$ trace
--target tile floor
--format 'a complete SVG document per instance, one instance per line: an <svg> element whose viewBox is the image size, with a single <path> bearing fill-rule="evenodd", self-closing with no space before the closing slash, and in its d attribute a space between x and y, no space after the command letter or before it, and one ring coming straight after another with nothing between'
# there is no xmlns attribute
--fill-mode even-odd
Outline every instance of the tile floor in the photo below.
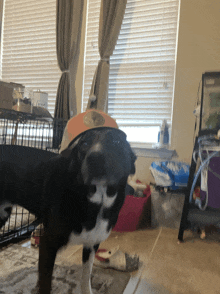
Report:
<svg viewBox="0 0 220 294"><path fill-rule="evenodd" d="M132 254L138 254L142 263L140 270L132 274L131 279L123 294L165 294L169 293L206 294L220 294L220 248L219 235L208 235L205 240L201 240L198 235L189 231L184 233L184 243L177 245L177 240L178 230L174 230L169 228L159 228L157 229L151 229L129 233L121 233L113 232L107 240L101 244L100 248L110 249L118 245L122 251ZM81 256L82 250L81 246L67 246L67 248L59 253L56 262L62 264L81 263ZM31 242L25 242L22 246L29 246Z"/></svg>

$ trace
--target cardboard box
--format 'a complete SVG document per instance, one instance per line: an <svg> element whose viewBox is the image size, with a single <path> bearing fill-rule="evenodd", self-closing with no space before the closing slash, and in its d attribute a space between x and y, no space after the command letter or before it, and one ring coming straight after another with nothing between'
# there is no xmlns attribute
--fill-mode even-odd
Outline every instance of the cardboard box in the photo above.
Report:
<svg viewBox="0 0 220 294"><path fill-rule="evenodd" d="M13 91L14 89L7 84L8 83L0 82L0 108L8 109L12 109L13 103Z"/></svg>
<svg viewBox="0 0 220 294"><path fill-rule="evenodd" d="M23 90L24 86L23 85L15 83L9 83L2 81L0 81L0 108L8 109L12 109L13 107L13 94L14 88L22 88Z"/></svg>

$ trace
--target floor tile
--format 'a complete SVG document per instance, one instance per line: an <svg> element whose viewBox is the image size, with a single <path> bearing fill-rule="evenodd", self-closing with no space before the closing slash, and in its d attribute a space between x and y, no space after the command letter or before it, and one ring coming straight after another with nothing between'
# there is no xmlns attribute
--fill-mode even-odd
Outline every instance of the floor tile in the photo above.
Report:
<svg viewBox="0 0 220 294"><path fill-rule="evenodd" d="M220 244L215 242L209 243L202 240L196 239L192 242L188 242L180 244L177 244L177 240L178 230L175 230L163 228L162 232L145 270L142 275L142 279L146 279L152 285L160 285L164 287L164 290L174 293L207 294L215 294L220 293Z"/></svg>

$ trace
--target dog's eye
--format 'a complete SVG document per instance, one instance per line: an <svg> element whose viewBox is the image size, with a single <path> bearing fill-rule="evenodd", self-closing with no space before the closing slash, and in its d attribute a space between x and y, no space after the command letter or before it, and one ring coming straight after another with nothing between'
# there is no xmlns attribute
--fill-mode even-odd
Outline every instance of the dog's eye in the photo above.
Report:
<svg viewBox="0 0 220 294"><path fill-rule="evenodd" d="M116 194L117 190L115 186L108 186L107 189L107 195L110 196L114 196Z"/></svg>
<svg viewBox="0 0 220 294"><path fill-rule="evenodd" d="M118 140L113 140L113 144L116 145L120 145L120 141Z"/></svg>

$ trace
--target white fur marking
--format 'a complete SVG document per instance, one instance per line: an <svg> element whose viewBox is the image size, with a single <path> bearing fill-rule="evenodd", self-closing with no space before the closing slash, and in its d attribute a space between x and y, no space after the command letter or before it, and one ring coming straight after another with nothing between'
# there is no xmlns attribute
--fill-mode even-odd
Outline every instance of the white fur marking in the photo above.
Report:
<svg viewBox="0 0 220 294"><path fill-rule="evenodd" d="M115 195L110 197L105 194L103 204L105 208L110 208L114 203L117 196L117 192Z"/></svg>
<svg viewBox="0 0 220 294"><path fill-rule="evenodd" d="M91 184L96 186L96 191L91 197L90 195L89 201L90 201L97 204L102 204L105 208L109 208L113 205L115 200L117 196L117 192L114 196L109 197L107 194L107 187L105 183L105 181L97 181L93 180Z"/></svg>
<svg viewBox="0 0 220 294"><path fill-rule="evenodd" d="M93 195L89 197L89 201L93 203L100 204L102 204L103 200L103 196L106 192L106 188L101 184L99 183L95 183L95 181L92 181L92 185L95 185L96 187L96 191Z"/></svg>
<svg viewBox="0 0 220 294"><path fill-rule="evenodd" d="M8 208L13 206L12 205L10 202L4 202L4 203L0 205L0 218L4 219L9 217L9 213L4 210Z"/></svg>
<svg viewBox="0 0 220 294"><path fill-rule="evenodd" d="M96 186L96 191L92 196L90 195L89 197L89 201L101 205L101 208L97 216L97 218L95 226L93 229L88 231L84 228L80 234L77 234L71 233L69 240L71 242L75 244L82 244L88 247L90 247L94 245L94 244L98 244L107 239L110 234L111 230L107 231L109 223L108 219L103 219L102 217L103 213L103 209L108 208L109 208L113 205L115 200L117 196L117 192L114 196L109 197L108 195L107 197L107 187L106 182L105 180L101 180L99 181L93 180L91 184Z"/></svg>
<svg viewBox="0 0 220 294"><path fill-rule="evenodd" d="M102 213L103 209L101 209L98 215L95 227L92 230L88 231L84 228L81 233L80 235L72 233L71 232L70 238L69 240L75 244L83 244L88 247L95 245L93 244L98 244L107 239L110 234L111 230L110 229L107 233L108 223L109 223L108 220L105 220L101 218Z"/></svg>
<svg viewBox="0 0 220 294"><path fill-rule="evenodd" d="M107 194L107 187L105 179L100 181L93 180L91 184L96 186L96 192L89 195L89 201L101 205L101 208L98 214L95 226L92 230L88 231L84 228L80 235L71 233L69 241L78 244L82 244L89 248L93 247L95 244L99 244L103 241L107 239L111 232L111 230L107 231L109 222L108 220L102 218L104 208L109 208L113 205L115 200L117 196L117 192L114 196L109 197ZM91 283L90 278L91 280L91 273L95 254L94 250L92 250L87 261L83 264L83 268L81 286L82 294L92 294Z"/></svg>
<svg viewBox="0 0 220 294"><path fill-rule="evenodd" d="M81 286L82 294L92 294L91 283L91 276L92 268L94 260L95 254L94 250L93 249L89 256L89 258L87 262L83 263L83 270L82 275Z"/></svg>

